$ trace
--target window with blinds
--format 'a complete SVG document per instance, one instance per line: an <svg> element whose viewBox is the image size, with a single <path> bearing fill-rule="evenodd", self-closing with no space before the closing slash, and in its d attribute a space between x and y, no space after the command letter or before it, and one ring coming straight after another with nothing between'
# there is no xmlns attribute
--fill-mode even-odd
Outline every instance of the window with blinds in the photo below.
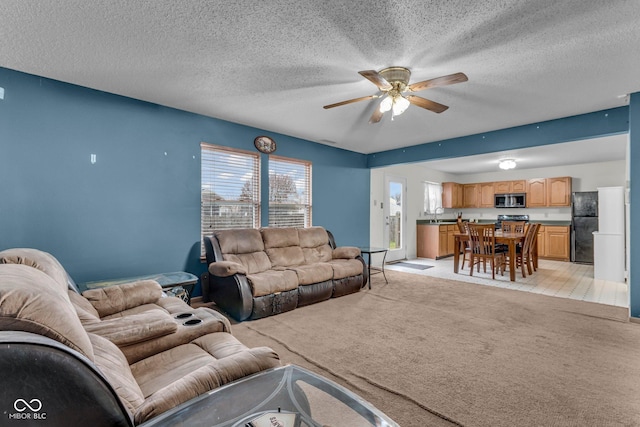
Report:
<svg viewBox="0 0 640 427"><path fill-rule="evenodd" d="M311 215L312 209L311 180L311 163L309 162L275 156L270 156L269 161L269 217L268 226L273 227L308 227L312 225Z"/></svg>
<svg viewBox="0 0 640 427"><path fill-rule="evenodd" d="M260 228L260 166L258 154L246 151L202 143L201 148L201 230L203 235L208 235L214 230L241 228Z"/></svg>

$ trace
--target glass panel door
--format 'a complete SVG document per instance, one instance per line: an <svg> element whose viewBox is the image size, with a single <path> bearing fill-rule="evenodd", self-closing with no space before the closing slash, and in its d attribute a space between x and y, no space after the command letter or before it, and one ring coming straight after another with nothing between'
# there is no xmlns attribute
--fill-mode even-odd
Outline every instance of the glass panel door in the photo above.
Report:
<svg viewBox="0 0 640 427"><path fill-rule="evenodd" d="M406 218L406 179L399 177L385 176L384 220L384 244L389 250L387 256L387 261L394 261L402 259L406 259L406 245L405 240Z"/></svg>

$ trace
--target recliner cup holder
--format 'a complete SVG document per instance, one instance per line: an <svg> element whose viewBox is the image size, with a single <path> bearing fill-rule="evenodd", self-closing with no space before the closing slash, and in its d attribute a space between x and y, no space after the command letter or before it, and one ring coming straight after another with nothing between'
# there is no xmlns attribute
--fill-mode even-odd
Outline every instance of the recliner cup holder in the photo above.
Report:
<svg viewBox="0 0 640 427"><path fill-rule="evenodd" d="M184 319L190 317L194 315L193 313L181 313L177 315L174 317L177 319Z"/></svg>
<svg viewBox="0 0 640 427"><path fill-rule="evenodd" d="M183 324L186 326L193 326L199 324L203 322L202 319L196 318L195 319L191 319L184 322Z"/></svg>

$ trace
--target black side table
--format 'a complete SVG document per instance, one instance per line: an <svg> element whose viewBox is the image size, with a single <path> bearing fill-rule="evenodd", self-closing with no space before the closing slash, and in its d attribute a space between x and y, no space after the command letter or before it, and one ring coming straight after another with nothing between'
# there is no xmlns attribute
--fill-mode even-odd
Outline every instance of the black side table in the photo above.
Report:
<svg viewBox="0 0 640 427"><path fill-rule="evenodd" d="M389 284L388 283L384 269L385 262L386 256L388 249L384 248L376 247L359 247L361 253L369 255L367 262L369 277L369 289L371 289L371 270L373 269L375 273L382 273L385 279L385 283ZM382 263L380 268L376 267L372 267L372 254L377 253L384 253Z"/></svg>

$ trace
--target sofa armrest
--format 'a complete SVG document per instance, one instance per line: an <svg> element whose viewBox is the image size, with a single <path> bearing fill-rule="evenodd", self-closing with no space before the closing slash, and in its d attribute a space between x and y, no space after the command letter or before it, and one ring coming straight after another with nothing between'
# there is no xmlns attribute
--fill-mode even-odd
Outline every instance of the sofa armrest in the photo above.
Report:
<svg viewBox="0 0 640 427"><path fill-rule="evenodd" d="M96 334L108 339L119 347L130 345L160 337L176 332L178 328L176 321L167 313L159 309L152 309L143 313L125 316L102 321L98 323L89 324L84 326L85 331Z"/></svg>
<svg viewBox="0 0 640 427"><path fill-rule="evenodd" d="M229 261L219 261L210 263L208 268L209 272L215 276L222 277L227 277L231 276L235 274L246 274L247 272L245 267L241 264L235 262Z"/></svg>
<svg viewBox="0 0 640 427"><path fill-rule="evenodd" d="M338 247L333 250L332 255L332 259L354 259L361 255L361 252L359 248L350 246L345 246L341 247Z"/></svg>
<svg viewBox="0 0 640 427"><path fill-rule="evenodd" d="M81 293L94 307L101 317L107 316L145 304L152 303L162 297L162 288L156 281L150 280L142 280L109 287L88 290Z"/></svg>

